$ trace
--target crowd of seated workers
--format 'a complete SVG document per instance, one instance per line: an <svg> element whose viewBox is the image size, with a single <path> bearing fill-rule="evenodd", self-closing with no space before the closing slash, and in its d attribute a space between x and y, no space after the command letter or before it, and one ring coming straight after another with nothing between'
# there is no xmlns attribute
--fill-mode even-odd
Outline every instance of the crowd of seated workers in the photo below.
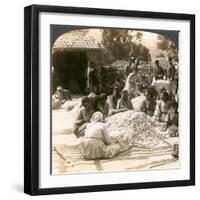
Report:
<svg viewBox="0 0 200 200"><path fill-rule="evenodd" d="M83 151L83 154L86 159L102 158L108 158L113 156L119 153L119 147L109 136L107 132L106 127L104 122L105 118L120 112L124 112L128 110L133 110L132 103L127 90L122 90L120 94L118 94L118 88L113 88L113 94L109 96L103 93L99 95L95 95L94 93L82 98L82 102L78 112L73 131L77 138L81 136L85 136ZM144 98L141 105L141 112L145 113L158 123L164 123L173 133L173 131L177 132L178 126L178 108L177 104L166 90L164 88L158 95L152 86L148 88L143 92ZM112 147L112 151L108 151ZM114 146L114 153L113 151Z"/></svg>
<svg viewBox="0 0 200 200"><path fill-rule="evenodd" d="M172 131L172 133L178 132L178 103L175 94L177 94L177 87L175 92L169 91L163 87L160 91L156 91L155 87L151 85L142 87L141 84L140 73L139 75L137 65L133 59L132 59L129 67L126 67L125 78L125 85L123 90L116 86L113 87L113 92L110 96L104 93L96 94L92 92L89 95L82 98L80 107L79 107L74 125L73 132L77 138L84 136L85 138L83 148L83 154L85 159L109 158L117 154L120 148L108 135L104 121L106 117L130 110L134 110L132 100L139 96L143 96L139 112L143 112L147 115L152 118L153 121L160 123L164 123L166 128ZM58 87L54 97L61 104L66 101L71 99L70 91L62 89L62 87ZM167 72L167 80L173 83L177 84L177 74L171 58L169 58L169 68ZM164 79L165 76L163 68L159 65L159 61L156 59L155 64L154 77L155 81ZM112 151L108 150L112 147Z"/></svg>

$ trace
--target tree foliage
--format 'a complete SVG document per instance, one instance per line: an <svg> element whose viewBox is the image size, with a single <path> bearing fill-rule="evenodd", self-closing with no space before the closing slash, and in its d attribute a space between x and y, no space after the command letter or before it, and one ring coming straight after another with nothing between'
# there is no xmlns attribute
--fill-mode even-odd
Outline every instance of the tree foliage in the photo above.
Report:
<svg viewBox="0 0 200 200"><path fill-rule="evenodd" d="M127 60L130 56L139 57L144 60L148 60L149 58L149 49L140 43L137 42L141 42L143 34L142 33L137 31L135 34L130 34L130 31L126 30L116 29L104 29L102 33L102 43L104 46L104 57L107 62L110 62L118 59L119 60L123 60L121 59Z"/></svg>
<svg viewBox="0 0 200 200"><path fill-rule="evenodd" d="M157 38L158 40L157 45L158 49L159 49L167 53L167 55L173 57L175 59L179 58L178 57L178 50L174 42L166 37L162 35L158 35Z"/></svg>

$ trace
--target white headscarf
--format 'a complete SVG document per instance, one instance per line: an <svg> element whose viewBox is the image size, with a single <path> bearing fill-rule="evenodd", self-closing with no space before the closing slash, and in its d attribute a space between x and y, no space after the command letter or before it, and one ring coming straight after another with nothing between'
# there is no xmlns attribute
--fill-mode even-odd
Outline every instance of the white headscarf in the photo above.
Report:
<svg viewBox="0 0 200 200"><path fill-rule="evenodd" d="M93 122L103 122L103 114L100 112L95 112L92 116L90 121Z"/></svg>

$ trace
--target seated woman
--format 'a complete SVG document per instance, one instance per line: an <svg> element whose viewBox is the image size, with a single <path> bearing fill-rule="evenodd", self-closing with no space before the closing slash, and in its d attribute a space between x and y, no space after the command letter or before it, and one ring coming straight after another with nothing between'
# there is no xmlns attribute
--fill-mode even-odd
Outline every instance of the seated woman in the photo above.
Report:
<svg viewBox="0 0 200 200"><path fill-rule="evenodd" d="M109 105L109 116L113 115L114 114L118 113L117 110L117 104L120 97L119 92L119 91L118 87L114 87L113 92L113 94L109 96L108 97L107 101Z"/></svg>
<svg viewBox="0 0 200 200"><path fill-rule="evenodd" d="M138 72L137 68L135 68L132 73L129 74L126 80L125 86L124 89L127 90L130 98L131 99L140 95L139 86L142 80L141 81L141 76Z"/></svg>
<svg viewBox="0 0 200 200"><path fill-rule="evenodd" d="M95 112L92 117L91 119L91 123L88 124L85 131L85 138L82 142L82 147L81 151L85 159L92 159L109 158L113 157L115 155L120 152L120 145L116 143L113 143L109 135L108 135L106 126L103 122L103 114L100 112Z"/></svg>
<svg viewBox="0 0 200 200"><path fill-rule="evenodd" d="M95 93L91 92L88 96L90 100L92 106L95 111L95 105L96 107L95 103L96 105L96 100L98 97Z"/></svg>
<svg viewBox="0 0 200 200"><path fill-rule="evenodd" d="M96 110L94 111L99 111L103 114L104 118L108 116L109 112L109 104L107 102L107 95L104 93L100 94L96 99Z"/></svg>
<svg viewBox="0 0 200 200"><path fill-rule="evenodd" d="M129 98L129 95L127 90L123 90L121 96L122 97L118 100L117 107L117 111L119 112L128 111L126 110L131 110L132 108L132 104Z"/></svg>
<svg viewBox="0 0 200 200"><path fill-rule="evenodd" d="M70 91L66 89L64 89L60 86L57 86L57 91L56 89L55 95L56 95L59 100L60 98L61 103L65 103L63 102L70 100L71 101L72 100Z"/></svg>
<svg viewBox="0 0 200 200"><path fill-rule="evenodd" d="M64 89L60 86L57 86L56 92L53 94L52 99L52 109L60 109L63 104L64 106L65 102L72 101L71 94L69 90Z"/></svg>
<svg viewBox="0 0 200 200"><path fill-rule="evenodd" d="M59 95L54 94L52 97L52 109L60 109L62 104L62 103L59 97L57 96Z"/></svg>
<svg viewBox="0 0 200 200"><path fill-rule="evenodd" d="M78 112L74 125L73 133L78 137L83 136L84 134L84 133L87 123L89 123L92 116L94 112L89 97L83 97L82 100L81 106L78 111Z"/></svg>
<svg viewBox="0 0 200 200"><path fill-rule="evenodd" d="M142 103L141 110L146 114L150 116L153 116L154 114L155 109L156 107L156 103L157 93L153 87L149 87L151 88L148 88L145 94L145 99Z"/></svg>
<svg viewBox="0 0 200 200"><path fill-rule="evenodd" d="M172 101L169 107L168 114L168 132L171 137L177 137L178 135L178 109L177 111L178 107L178 104L174 101Z"/></svg>

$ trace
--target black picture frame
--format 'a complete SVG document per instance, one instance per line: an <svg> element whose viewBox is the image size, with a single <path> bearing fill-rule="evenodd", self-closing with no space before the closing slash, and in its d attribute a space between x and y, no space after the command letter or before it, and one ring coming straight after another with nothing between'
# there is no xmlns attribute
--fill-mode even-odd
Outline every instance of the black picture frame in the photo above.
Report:
<svg viewBox="0 0 200 200"><path fill-rule="evenodd" d="M24 192L31 195L38 195L55 194L66 193L89 192L135 189L170 187L195 185L195 15L187 14L164 13L158 12L151 12L120 10L100 9L92 8L70 7L39 5L32 5L24 8L24 14ZM188 180L167 181L157 182L132 183L122 184L96 185L91 186L46 188L39 188L39 12L60 13L65 13L88 14L93 15L116 16L148 18L159 19L182 20L188 20L190 24L190 179Z"/></svg>

